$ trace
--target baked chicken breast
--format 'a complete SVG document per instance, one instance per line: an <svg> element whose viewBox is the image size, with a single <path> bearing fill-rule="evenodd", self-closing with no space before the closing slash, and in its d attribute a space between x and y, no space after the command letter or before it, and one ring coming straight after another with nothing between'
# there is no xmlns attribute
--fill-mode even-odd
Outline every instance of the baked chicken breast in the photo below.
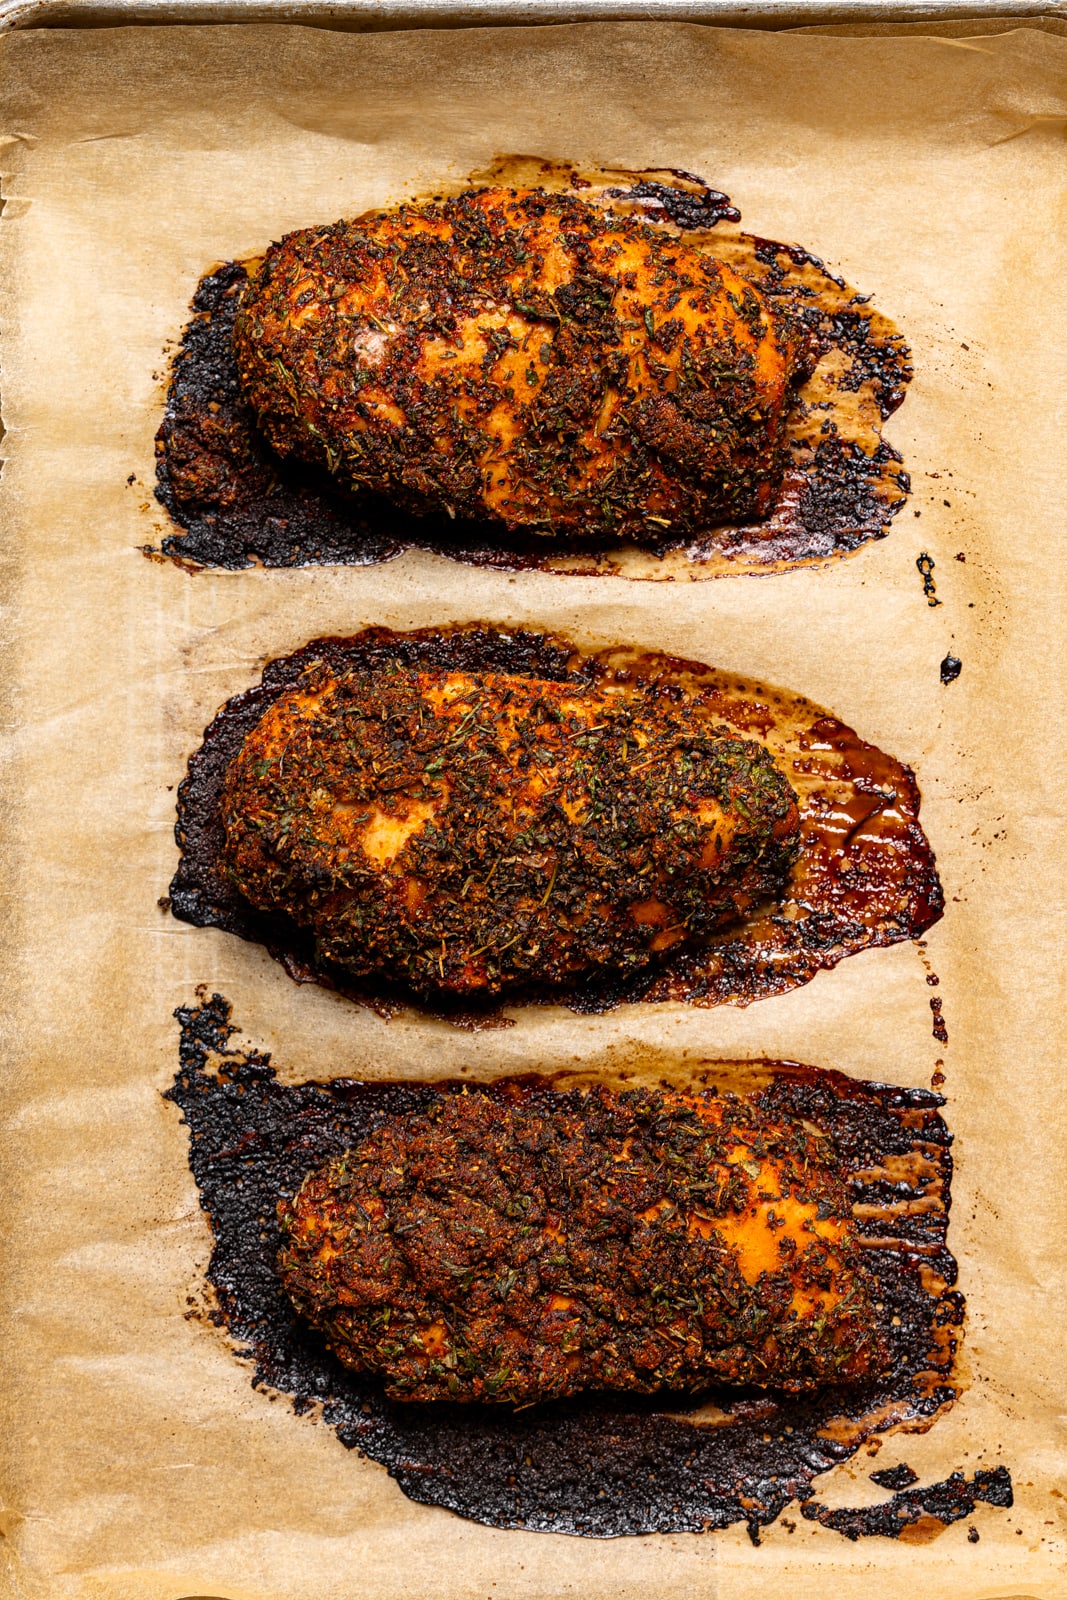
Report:
<svg viewBox="0 0 1067 1600"><path fill-rule="evenodd" d="M725 734L702 704L676 685L543 680L504 673L393 665L342 671L318 662L265 712L229 765L221 797L225 870L246 900L263 911L286 913L315 936L317 961L359 976L376 974L425 995L490 996L511 985L563 985L585 975L627 972L714 931L778 889L795 856L799 822L796 795L762 746Z"/></svg>
<svg viewBox="0 0 1067 1600"><path fill-rule="evenodd" d="M322 1331L338 1359L357 1371L380 1374L395 1399L510 1402L520 1406L592 1389L643 1392L747 1384L798 1392L873 1376L888 1362L869 1277L831 1142L807 1123L768 1116L743 1099L597 1090L583 1097L543 1093L509 1103L476 1091L443 1095L426 1112L392 1117L359 1145L310 1172L296 1196L278 1206L285 1240L278 1259L280 1277L296 1309Z"/></svg>
<svg viewBox="0 0 1067 1600"><path fill-rule="evenodd" d="M807 334L732 268L633 218L606 213L572 196L535 190L485 189L447 200L294 232L270 247L244 290L233 337L241 384L273 448L325 467L345 489L375 491L416 515L436 511L514 530L592 540L676 536L767 513L785 467L787 418L795 388L813 364Z"/></svg>

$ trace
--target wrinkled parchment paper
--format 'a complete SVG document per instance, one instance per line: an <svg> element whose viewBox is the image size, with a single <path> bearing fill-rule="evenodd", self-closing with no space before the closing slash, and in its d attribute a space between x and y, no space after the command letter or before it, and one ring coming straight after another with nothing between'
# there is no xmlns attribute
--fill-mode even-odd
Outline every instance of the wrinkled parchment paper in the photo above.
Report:
<svg viewBox="0 0 1067 1600"><path fill-rule="evenodd" d="M1067 1595L1063 1401L1064 1074L1061 1062L1063 707L1063 242L1067 42L1027 29L973 40L742 35L687 25L628 25L360 36L270 27L14 33L0 47L2 176L5 674L11 726L6 773L2 1251L3 1517L9 1594L100 1600L368 1600L792 1596L884 1600ZM845 1540L788 1512L754 1550L743 1532L603 1542L495 1531L407 1502L381 1468L346 1453L328 1430L251 1386L223 1333L189 1311L210 1248L175 1109L159 1099L177 1064L172 1009L204 982L231 997L240 1026L290 1075L487 1073L610 1053L615 1061L783 1056L901 1083L927 1083L941 1061L958 1159L951 1238L970 1305L966 1356L973 1382L960 1403L926 1435L893 1437L816 1484L823 1502L858 1505L883 1496L866 1474L907 1459L924 1481L1005 1462L1016 1479L1015 1511L983 1509L927 1544ZM917 377L889 432L914 476L915 496L887 540L820 571L686 585L490 573L418 553L375 569L189 574L140 554L164 529L150 490L166 360L200 273L289 229L403 198L507 151L694 170L731 193L749 229L813 247L899 321L915 349ZM156 903L174 868L173 790L208 718L263 665L316 634L467 619L551 626L590 644L622 640L668 649L809 694L918 770L949 908L926 942L857 956L799 991L740 1010L636 1007L593 1018L545 1008L477 1036L411 1017L387 1023L319 989L295 987L257 947L177 924ZM925 602L915 559L932 554L939 606ZM950 1043L932 1038L930 1001L942 997ZM964 667L945 687L937 665L951 649Z"/></svg>

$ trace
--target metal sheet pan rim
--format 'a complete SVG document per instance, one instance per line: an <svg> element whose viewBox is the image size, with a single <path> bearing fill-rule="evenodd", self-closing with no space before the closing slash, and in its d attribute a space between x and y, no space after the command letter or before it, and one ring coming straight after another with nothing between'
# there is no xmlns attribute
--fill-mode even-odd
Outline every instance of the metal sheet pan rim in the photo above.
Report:
<svg viewBox="0 0 1067 1600"><path fill-rule="evenodd" d="M138 24L294 23L348 31L364 31L516 25L541 25L596 21L688 21L720 26L773 30L804 26L849 23L907 23L963 21L1022 23L1043 18L1067 19L1067 0L721 0L719 0L0 0L0 32L19 28L116 26Z"/></svg>

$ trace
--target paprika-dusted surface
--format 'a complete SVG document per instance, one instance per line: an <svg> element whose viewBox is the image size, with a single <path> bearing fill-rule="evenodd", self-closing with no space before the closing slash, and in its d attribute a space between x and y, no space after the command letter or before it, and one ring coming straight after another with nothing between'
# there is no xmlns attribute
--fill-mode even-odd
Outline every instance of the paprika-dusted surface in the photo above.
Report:
<svg viewBox="0 0 1067 1600"><path fill-rule="evenodd" d="M592 1390L700 1390L715 1382L799 1392L878 1375L891 1360L874 1311L878 1287L866 1268L832 1141L801 1120L769 1116L740 1098L636 1090L619 1095L601 1088L582 1096L545 1093L506 1100L474 1090L440 1097L425 1110L389 1119L359 1144L315 1169L278 1214L286 1238L278 1270L295 1307L321 1330L344 1365L381 1376L392 1399L528 1404Z"/></svg>
<svg viewBox="0 0 1067 1600"><path fill-rule="evenodd" d="M383 1463L408 1497L488 1524L596 1536L747 1526L753 1538L791 1502L811 1499L813 1478L852 1456L866 1438L895 1426L923 1429L954 1401L960 1389L955 1360L964 1308L946 1238L952 1169L949 1134L935 1092L852 1081L839 1074L783 1063L717 1063L687 1077L683 1093L701 1096L715 1086L744 1095L751 1127L807 1123L834 1151L834 1179L849 1195L854 1233L864 1263L855 1282L872 1298L871 1338L885 1344L886 1360L867 1376L797 1394L770 1387L714 1385L695 1396L672 1390L653 1396L605 1392L526 1405L389 1400L381 1378L345 1367L290 1301L278 1267L284 1241L277 1211L312 1174L404 1119L423 1117L468 1086L457 1083L349 1080L285 1085L263 1053L233 1047L229 1004L217 996L181 1011L181 1062L170 1097L188 1123L190 1164L211 1229L209 1320L224 1325L257 1384L291 1395L298 1414L314 1409L345 1445ZM502 1107L579 1109L596 1062L575 1092L567 1081L529 1078L498 1081L480 1090ZM724 1084L722 1075L740 1070L749 1075Z"/></svg>
<svg viewBox="0 0 1067 1600"><path fill-rule="evenodd" d="M376 492L414 514L434 512L587 542L643 537L651 529L689 537L710 523L766 514L782 478L787 456L785 422L796 386L814 367L815 349L803 325L728 266L637 220L599 211L579 196L536 189L485 188L447 200L294 232L269 248L242 291L233 335L239 379L264 434L277 453L324 466L344 489Z"/></svg>
<svg viewBox="0 0 1067 1600"><path fill-rule="evenodd" d="M351 639L321 639L267 667L261 684L232 699L212 721L179 789L177 836L182 855L169 892L174 915L263 943L302 981L319 981L383 1010L419 999L440 1009L482 1015L501 998L537 1002L563 998L575 1010L596 1010L632 999L743 1003L794 987L857 950L915 937L940 916L943 903L934 858L918 820L919 792L910 770L804 699L660 654L623 649L584 654L563 638L473 625L403 634L375 628ZM300 701L332 682L389 683L401 685L512 681L519 724L532 705L585 707L569 738L566 764L539 735L502 762L492 719L472 708L440 728L417 729L419 694L409 703L393 755L386 723L370 731L365 693L355 704L360 733L344 750L378 786L379 802L340 812L344 826L382 852L423 816L405 848L425 853L431 873L374 868L353 848L351 866L298 840L282 806L288 770L316 827L334 828L335 802L316 776L319 753L306 755ZM458 774L457 799L486 825L438 834L430 813L450 770ZM634 723L665 761L644 766L621 709L601 728L581 721L597 705L645 708ZM376 896L374 916L347 926L338 886L346 871L352 916ZM256 744L256 730L290 724L293 742ZM305 893L323 930L345 932L344 950L318 941ZM528 826L508 806L539 788ZM702 835L699 808L724 822ZM405 897L427 895L403 921ZM800 813L795 841L791 792Z"/></svg>
<svg viewBox="0 0 1067 1600"><path fill-rule="evenodd" d="M315 939L315 959L360 978L385 972L422 995L490 995L519 984L557 986L591 975L627 973L682 945L698 942L780 889L797 850L797 797L762 745L730 736L711 708L673 684L569 682L496 671L444 671L430 663L410 668L395 662L340 671L323 661L266 710L229 767L221 797L225 869L248 902L262 911L287 913Z"/></svg>
<svg viewBox="0 0 1067 1600"><path fill-rule="evenodd" d="M807 251L735 231L738 214L723 195L689 174L594 171L510 156L474 178L471 191L292 235L261 260L226 263L202 278L178 353L158 439L158 496L183 531L163 538L163 553L203 565L369 563L419 545L479 564L648 578L781 569L846 553L885 533L909 486L881 425L902 401L911 375L909 350L893 325Z"/></svg>

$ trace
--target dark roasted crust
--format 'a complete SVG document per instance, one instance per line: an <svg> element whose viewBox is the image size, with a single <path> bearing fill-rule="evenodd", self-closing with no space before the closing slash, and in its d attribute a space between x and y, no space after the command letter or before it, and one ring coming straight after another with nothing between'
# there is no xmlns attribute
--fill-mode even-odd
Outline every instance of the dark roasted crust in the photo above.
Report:
<svg viewBox="0 0 1067 1600"><path fill-rule="evenodd" d="M790 989L858 950L915 937L939 917L944 903L932 852L918 822L919 796L913 773L805 701L712 677L706 693L718 720L739 734L773 743L783 728L796 727L778 760L801 796L800 856L778 901L749 911L737 926L711 936L703 947L613 981L586 979L565 992L574 1009L598 1009L628 1000L681 1000L703 1005L748 1001ZM688 669L708 675L708 669L659 657L634 656L624 668L579 655L564 639L474 626L401 635L377 628L354 639L319 640L267 667L261 684L232 699L213 720L179 790L177 836L182 855L169 891L173 914L199 926L217 926L266 946L296 978L328 984L375 1006L409 1002L412 990L383 978L360 982L338 966L322 963L307 932L285 915L258 911L238 892L224 866L225 834L220 803L227 770L264 712L318 660L334 671L375 671L390 662L448 670L504 672L591 686L611 672L670 681ZM537 1001L558 998L560 991L532 985L513 991L516 998Z"/></svg>
<svg viewBox="0 0 1067 1600"><path fill-rule="evenodd" d="M792 389L815 363L803 328L728 267L631 218L606 214L570 194L477 190L441 202L293 233L271 247L242 293L233 335L238 374L261 428L276 452L326 467L343 488L380 493L403 510L472 519L584 543L646 537L666 526L685 539L712 522L764 515L783 475ZM425 365L427 348L461 349L465 327L491 327L484 360ZM516 429L505 451L508 492L498 498L488 460L500 458L495 421L505 412ZM354 312L344 298L372 282L381 286ZM561 283L550 252L566 254ZM375 410L383 396L391 409L387 418ZM363 349L385 340L384 354Z"/></svg>
<svg viewBox="0 0 1067 1600"><path fill-rule="evenodd" d="M353 1369L381 1374L392 1399L529 1404L590 1390L699 1390L714 1382L801 1391L870 1377L889 1363L874 1311L874 1286L853 1233L847 1190L834 1173L834 1147L801 1122L764 1117L737 1098L683 1101L659 1092L595 1090L584 1096L522 1095L506 1102L478 1091L443 1097L425 1111L390 1119L355 1147L314 1170L278 1213L286 1238L278 1269L295 1307L325 1333L332 1352ZM743 1270L766 1251L771 1267Z"/></svg>
<svg viewBox="0 0 1067 1600"><path fill-rule="evenodd" d="M446 675L393 665L338 674L323 662L310 668L251 733L230 766L222 794L226 869L242 895L261 911L285 913L314 934L317 960L360 978L387 972L419 994L494 994L518 984L571 985L583 976L638 971L662 952L701 940L780 888L796 853L797 809L791 787L760 744L735 738L677 686L638 684L610 697L596 684L575 684L565 699L557 682L510 674L472 673L458 707L436 710L427 695ZM369 806L398 810L437 802L441 808L385 868L371 863L357 841ZM695 820L701 803L711 804L732 833L722 853L705 864L701 850L714 831ZM531 795L530 781L551 785L544 794ZM344 806L345 823L334 821L334 805ZM313 719L306 708L311 696L320 700Z"/></svg>
<svg viewBox="0 0 1067 1600"><path fill-rule="evenodd" d="M492 1525L606 1537L747 1525L754 1538L791 1502L809 1498L814 1477L852 1456L866 1438L893 1426L926 1426L960 1391L954 1362L964 1310L946 1240L952 1165L941 1097L926 1090L891 1088L805 1067L767 1063L768 1084L751 1095L757 1114L770 1119L804 1118L833 1141L853 1203L876 1293L876 1318L890 1350L889 1368L863 1383L801 1395L712 1387L696 1412L682 1396L588 1395L529 1408L388 1402L379 1380L342 1366L295 1310L278 1276L278 1197L295 1195L310 1170L360 1143L391 1117L420 1113L461 1085L391 1082L282 1083L263 1054L230 1050L229 1006L218 998L182 1012L181 1066L170 1094L189 1126L191 1165L214 1238L209 1275L221 1320L255 1373L254 1382L292 1395L297 1412L317 1408L344 1444L384 1464L408 1497ZM507 1096L506 1082L488 1092Z"/></svg>

